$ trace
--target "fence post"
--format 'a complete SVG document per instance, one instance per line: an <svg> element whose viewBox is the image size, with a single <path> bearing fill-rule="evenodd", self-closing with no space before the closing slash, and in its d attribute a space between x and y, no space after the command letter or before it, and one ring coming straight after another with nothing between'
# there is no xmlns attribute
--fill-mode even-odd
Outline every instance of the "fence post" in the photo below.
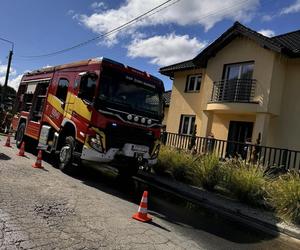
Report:
<svg viewBox="0 0 300 250"><path fill-rule="evenodd" d="M190 138L190 142L188 146L188 149L191 150L194 148L196 140L197 126L195 123L193 130L192 136Z"/></svg>
<svg viewBox="0 0 300 250"><path fill-rule="evenodd" d="M283 149L282 158L280 163L279 163L282 167L283 165L285 169L288 170L289 166L287 164L287 159L288 151L287 149Z"/></svg>

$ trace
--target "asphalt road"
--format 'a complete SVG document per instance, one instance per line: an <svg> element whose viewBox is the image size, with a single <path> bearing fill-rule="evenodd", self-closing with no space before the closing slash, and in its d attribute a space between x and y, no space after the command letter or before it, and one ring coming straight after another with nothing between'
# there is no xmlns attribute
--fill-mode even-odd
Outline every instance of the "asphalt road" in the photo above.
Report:
<svg viewBox="0 0 300 250"><path fill-rule="evenodd" d="M31 168L31 164L35 162L36 156L26 152L27 157L23 158L16 156L17 150L13 143L13 148L2 147L6 139L0 136L0 249L163 249L300 249L300 242L287 237L278 235L269 235L230 221L190 203L133 180L125 180L120 178L114 170L104 168L102 172L89 168L79 174L72 176L65 175L45 161L43 170ZM149 211L153 218L153 222L146 224L131 219L132 214L136 212L141 195L146 188L149 192ZM52 157L46 157L48 162L52 161Z"/></svg>

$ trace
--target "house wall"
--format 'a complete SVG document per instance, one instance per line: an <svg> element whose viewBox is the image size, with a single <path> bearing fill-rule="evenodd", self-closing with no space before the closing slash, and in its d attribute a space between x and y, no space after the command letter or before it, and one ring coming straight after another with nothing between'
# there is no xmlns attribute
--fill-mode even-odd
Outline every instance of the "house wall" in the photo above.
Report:
<svg viewBox="0 0 300 250"><path fill-rule="evenodd" d="M202 77L205 73L203 69L199 69L197 70L192 70L175 73L172 89L170 106L167 121L167 132L178 133L179 129L180 119L181 114L188 115L196 115L196 123L198 128L201 127L201 115L202 111L201 106L201 101L203 97L203 93L207 92L204 90L203 78L199 92L189 93L185 93L185 88L187 76L193 74L202 74ZM197 135L199 135L198 130L197 128Z"/></svg>
<svg viewBox="0 0 300 250"><path fill-rule="evenodd" d="M235 121L252 122L254 123L256 119L256 116L254 115L247 115L227 114L222 114L218 113L213 115L213 119L212 126L211 130L214 135L215 138L222 140L227 140L228 134L229 125L230 121ZM254 139L255 138L252 138L252 142Z"/></svg>
<svg viewBox="0 0 300 250"><path fill-rule="evenodd" d="M206 68L205 87L206 92L204 96L206 98L203 101L207 103L206 110L214 114L219 113L224 114L224 116L216 115L210 115L207 126L203 126L200 135L203 136L207 136L210 132L214 133L216 138L227 139L228 133L228 128L230 120L237 121L253 121L254 125L252 141L255 141L258 136L258 133L261 133L263 138L267 138L267 132L268 120L265 116L256 115L260 113L264 114L270 112L279 112L280 108L280 100L277 104L276 108L269 110L270 94L272 81L275 82L281 81L282 76L282 72L279 73L272 79L274 68L274 62L276 54L269 50L263 48L253 41L244 37L238 37L230 43L209 60ZM233 63L246 62L248 61L254 61L253 79L257 79L255 96L254 100L257 101L257 104L229 103L228 104L224 103L218 104L214 103L210 103L211 94L212 92L213 82L222 80L224 68L224 65ZM272 96L273 105L277 100L281 99L279 95ZM280 62L278 62L277 68L281 68ZM209 116L206 111L205 116ZM214 119L209 123L209 119Z"/></svg>
<svg viewBox="0 0 300 250"><path fill-rule="evenodd" d="M206 85L210 88L206 90L209 92L206 96L206 102L210 102L210 96L212 89L212 85L213 81L218 81L222 80L222 76L225 64L239 63L240 62L254 61L253 79L257 79L257 83L255 96L255 100L259 102L259 104L257 108L257 112L267 112L271 84L275 53L269 50L265 49L260 46L255 42L247 38L243 37L238 37L217 53L216 56L209 59L206 71L207 78L206 79L207 83Z"/></svg>
<svg viewBox="0 0 300 250"><path fill-rule="evenodd" d="M283 94L281 101L280 110L280 114L277 116L272 116L270 119L269 134L268 141L268 145L296 150L300 150L300 96L299 98L300 90L300 59L289 59L286 63L286 71L284 83Z"/></svg>
<svg viewBox="0 0 300 250"><path fill-rule="evenodd" d="M169 106L165 106L164 109L164 118L162 122L162 125L166 126L167 124L168 115L169 111Z"/></svg>

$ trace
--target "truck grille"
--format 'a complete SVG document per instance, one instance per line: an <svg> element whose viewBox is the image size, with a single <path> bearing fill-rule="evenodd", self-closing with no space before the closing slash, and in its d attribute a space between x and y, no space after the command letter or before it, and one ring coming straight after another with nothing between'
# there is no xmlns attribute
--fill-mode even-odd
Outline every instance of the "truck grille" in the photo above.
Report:
<svg viewBox="0 0 300 250"><path fill-rule="evenodd" d="M121 125L113 126L111 123L106 129L105 133L106 135L106 139L107 149L112 148L121 148L123 147L125 143L129 143L143 145L149 146L150 148L153 146L154 140L154 136L153 136L151 131L133 127Z"/></svg>

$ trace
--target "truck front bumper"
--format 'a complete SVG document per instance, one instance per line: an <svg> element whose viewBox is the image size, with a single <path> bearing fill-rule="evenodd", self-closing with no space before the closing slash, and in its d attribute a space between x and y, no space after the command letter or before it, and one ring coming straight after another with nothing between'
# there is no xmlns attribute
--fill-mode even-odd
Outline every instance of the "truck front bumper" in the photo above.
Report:
<svg viewBox="0 0 300 250"><path fill-rule="evenodd" d="M147 162L147 164L151 166L157 163L157 158L151 158L148 152L149 152L149 148L145 146L139 145L129 144L125 144L123 148L122 149L116 148L111 148L105 153L101 153L94 149L85 145L83 147L81 158L81 159L89 161L105 163L109 163L117 160L118 157L124 157L134 159L140 157L141 157L143 162Z"/></svg>

